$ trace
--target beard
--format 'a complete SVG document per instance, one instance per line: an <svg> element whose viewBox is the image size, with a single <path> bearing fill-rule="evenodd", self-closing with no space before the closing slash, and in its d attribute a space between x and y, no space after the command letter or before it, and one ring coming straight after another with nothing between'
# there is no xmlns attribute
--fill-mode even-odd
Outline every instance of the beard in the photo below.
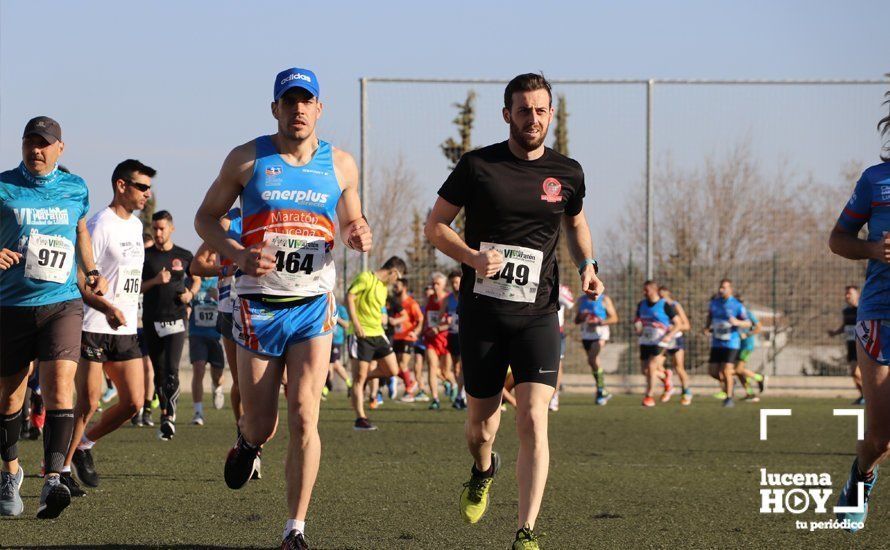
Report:
<svg viewBox="0 0 890 550"><path fill-rule="evenodd" d="M533 151L539 148L544 142L547 132L547 128L540 125L541 130L537 138L529 139L523 132L521 128L511 121L510 124L510 135L519 146L526 151Z"/></svg>

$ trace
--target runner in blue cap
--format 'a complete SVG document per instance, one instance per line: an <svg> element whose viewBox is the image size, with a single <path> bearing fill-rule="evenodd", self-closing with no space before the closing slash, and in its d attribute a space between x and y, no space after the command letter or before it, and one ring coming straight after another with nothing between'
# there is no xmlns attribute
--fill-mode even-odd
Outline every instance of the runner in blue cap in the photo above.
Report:
<svg viewBox="0 0 890 550"><path fill-rule="evenodd" d="M194 227L209 246L238 266L241 276L237 278L233 317L233 335L239 346L237 364L243 412L239 422L241 432L225 463L225 480L232 489L242 488L250 479L262 444L272 437L277 421L281 379L286 370L288 380L289 440L285 469L288 515L281 548L306 549L305 518L319 467L321 446L317 427L322 391L327 377L336 313L334 290L336 279L333 252L336 240L335 216L344 244L363 253L371 249L371 230L362 213L358 191L358 169L351 155L316 137L316 125L323 112L317 76L307 69L291 68L276 75L271 110L277 122L277 133L256 138L231 150L197 214ZM221 220L239 196L242 208L241 239L231 238Z"/></svg>

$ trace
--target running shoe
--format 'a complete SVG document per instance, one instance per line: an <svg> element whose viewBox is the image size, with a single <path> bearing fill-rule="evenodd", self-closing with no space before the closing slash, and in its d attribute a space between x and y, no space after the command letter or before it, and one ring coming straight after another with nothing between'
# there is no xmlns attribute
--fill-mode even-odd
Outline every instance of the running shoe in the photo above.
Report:
<svg viewBox="0 0 890 550"><path fill-rule="evenodd" d="M841 492L838 499L837 506L850 507L857 507L859 503L858 483L863 483L864 493L862 497L863 506L861 512L841 512L837 513L837 519L842 522L848 519L849 525L845 528L852 533L859 530L860 524L864 525L868 511L868 503L870 496L878 477L878 467L876 466L872 473L871 479L867 480L860 473L858 467L858 458L855 458L848 479Z"/></svg>
<svg viewBox="0 0 890 550"><path fill-rule="evenodd" d="M71 472L62 472L60 479L61 483L67 487L72 497L81 497L86 496L87 493L81 488L77 481L74 477Z"/></svg>
<svg viewBox="0 0 890 550"><path fill-rule="evenodd" d="M241 434L239 434L234 446L230 450L225 461L224 472L224 478L228 487L232 489L239 489L245 486L253 475L259 451L259 447L253 447L246 443Z"/></svg>
<svg viewBox="0 0 890 550"><path fill-rule="evenodd" d="M459 394L459 390L457 386L453 385L451 389L451 391L449 395L449 399L453 402L454 401L458 398Z"/></svg>
<svg viewBox="0 0 890 550"><path fill-rule="evenodd" d="M205 425L204 424L204 420L203 415L199 412L196 411L191 421L191 425L201 426Z"/></svg>
<svg viewBox="0 0 890 550"><path fill-rule="evenodd" d="M94 461L92 456L91 449L76 449L73 456L72 461L73 470L79 480L85 485L92 488L98 487L99 483L99 476L95 469Z"/></svg>
<svg viewBox="0 0 890 550"><path fill-rule="evenodd" d="M152 416L151 409L147 408L144 408L142 414L142 425L149 427L153 427L156 425L153 421Z"/></svg>
<svg viewBox="0 0 890 550"><path fill-rule="evenodd" d="M550 401L549 406L549 410L555 412L559 410L559 392L554 392L553 396Z"/></svg>
<svg viewBox="0 0 890 550"><path fill-rule="evenodd" d="M426 394L423 390L419 390L414 397L415 402L429 402L430 398L428 394Z"/></svg>
<svg viewBox="0 0 890 550"><path fill-rule="evenodd" d="M131 419L131 424L135 427L140 427L144 426L142 419L142 416L141 411L137 411L137 412Z"/></svg>
<svg viewBox="0 0 890 550"><path fill-rule="evenodd" d="M687 406L691 404L693 395L689 389L687 389L682 392L680 403L684 406Z"/></svg>
<svg viewBox="0 0 890 550"><path fill-rule="evenodd" d="M378 392L376 396L376 401L378 405L382 405L384 402L382 391L378 390Z"/></svg>
<svg viewBox="0 0 890 550"><path fill-rule="evenodd" d="M656 405L654 398L650 396L645 396L642 402L642 406L645 407L655 407Z"/></svg>
<svg viewBox="0 0 890 550"><path fill-rule="evenodd" d="M859 397L859 398L855 400L852 404L858 406L864 406L865 404L865 398L862 396Z"/></svg>
<svg viewBox="0 0 890 550"><path fill-rule="evenodd" d="M398 389L397 381L397 377L390 377L388 381L387 386L389 394L389 399L395 401Z"/></svg>
<svg viewBox="0 0 890 550"><path fill-rule="evenodd" d="M728 397L723 400L722 406L725 407L730 408L735 406L733 399L730 397Z"/></svg>
<svg viewBox="0 0 890 550"><path fill-rule="evenodd" d="M465 410L467 407L465 400L461 397L457 397L455 401L453 402L452 407L457 410Z"/></svg>
<svg viewBox="0 0 890 550"><path fill-rule="evenodd" d="M380 403L376 398L372 397L369 402L369 408L372 410L376 410L380 407Z"/></svg>
<svg viewBox="0 0 890 550"><path fill-rule="evenodd" d="M670 401L671 397L675 392L674 388L670 386L670 389L665 390L663 394L660 396L660 400L662 403L666 403Z"/></svg>
<svg viewBox="0 0 890 550"><path fill-rule="evenodd" d="M327 386L323 386L322 391L322 400L326 400L330 392L329 388Z"/></svg>
<svg viewBox="0 0 890 550"><path fill-rule="evenodd" d="M439 410L440 408L440 403L439 399L436 398L431 401L428 407L429 410Z"/></svg>
<svg viewBox="0 0 890 550"><path fill-rule="evenodd" d="M163 418L160 425L158 432L158 437L160 440L167 441L172 440L175 434L175 426L173 422L168 418Z"/></svg>
<svg viewBox="0 0 890 550"><path fill-rule="evenodd" d="M755 394L747 394L743 400L743 401L751 403L755 403L760 402L760 397Z"/></svg>
<svg viewBox="0 0 890 550"><path fill-rule="evenodd" d="M156 394L152 399L151 404L151 409L155 409L159 408L160 402L159 403L159 398Z"/></svg>
<svg viewBox="0 0 890 550"><path fill-rule="evenodd" d="M70 503L71 499L71 494L68 488L62 483L58 474L54 474L46 477L40 497L37 515L37 519L52 519L57 518Z"/></svg>
<svg viewBox="0 0 890 550"><path fill-rule="evenodd" d="M5 471L0 472L0 516L19 516L23 511L24 507L20 494L20 490L24 477L23 469L19 466L17 473L13 474Z"/></svg>
<svg viewBox="0 0 890 550"><path fill-rule="evenodd" d="M461 516L466 522L474 524L481 520L487 510L489 503L489 491L494 478L498 473L500 465L500 460L499 456L496 452L492 452L491 459L491 475L485 476L477 473L475 466L472 468L472 472L470 480L462 485L464 488L461 493L459 500L459 507Z"/></svg>
<svg viewBox="0 0 890 550"><path fill-rule="evenodd" d="M416 397L410 393L406 392L400 399L400 402L405 403L413 403L416 401Z"/></svg>
<svg viewBox="0 0 890 550"><path fill-rule="evenodd" d="M538 537L528 526L521 528L516 534L516 537L512 546L512 550L539 550Z"/></svg>
<svg viewBox="0 0 890 550"><path fill-rule="evenodd" d="M262 480L261 465L261 461L262 447L259 448L257 456L254 461L254 470L251 476L251 480Z"/></svg>
<svg viewBox="0 0 890 550"><path fill-rule="evenodd" d="M725 391L720 391L714 394L713 393L713 397L719 400L724 400L728 397Z"/></svg>
<svg viewBox="0 0 890 550"><path fill-rule="evenodd" d="M369 419L365 417L361 418L356 418L354 425L354 430L359 431L373 431L377 430L377 427L371 423Z"/></svg>
<svg viewBox="0 0 890 550"><path fill-rule="evenodd" d="M106 404L110 402L117 397L118 393L117 389L113 387L109 387L104 393L101 398L101 402Z"/></svg>
<svg viewBox="0 0 890 550"><path fill-rule="evenodd" d="M283 540L281 546L281 550L307 550L310 549L303 533L299 533L295 530L292 530Z"/></svg>
<svg viewBox="0 0 890 550"><path fill-rule="evenodd" d="M596 404L600 406L605 406L612 396L610 392L604 390L600 392L598 390L596 397Z"/></svg>
<svg viewBox="0 0 890 550"><path fill-rule="evenodd" d="M760 393L763 393L765 389L767 380L767 375L762 375L760 379L758 381L757 379L758 388Z"/></svg>
<svg viewBox="0 0 890 550"><path fill-rule="evenodd" d="M222 385L218 385L213 388L213 405L215 410L220 410L224 407L225 403L225 397L224 390Z"/></svg>

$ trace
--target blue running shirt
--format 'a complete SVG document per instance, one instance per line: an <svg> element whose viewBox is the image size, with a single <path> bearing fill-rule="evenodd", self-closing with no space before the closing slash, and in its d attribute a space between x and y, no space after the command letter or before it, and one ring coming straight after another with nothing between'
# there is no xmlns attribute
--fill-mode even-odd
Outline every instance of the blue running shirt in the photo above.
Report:
<svg viewBox="0 0 890 550"><path fill-rule="evenodd" d="M56 168L45 176L33 176L22 162L17 168L0 173L0 247L22 253L21 261L7 270L0 270L0 306L41 306L80 298L80 293L76 283L76 227L79 220L85 217L89 210L88 189L83 179L76 175L63 172Z"/></svg>
<svg viewBox="0 0 890 550"><path fill-rule="evenodd" d="M868 226L867 240L872 242L881 240L890 229L890 162L885 162L866 169L857 183L850 199L840 215L837 224L852 232L858 232L867 222ZM857 317L858 321L890 319L890 265L870 259L867 264L866 279L861 295Z"/></svg>
<svg viewBox="0 0 890 550"><path fill-rule="evenodd" d="M750 320L745 306L739 300L732 296L726 299L718 297L713 298L709 305L709 311L711 318L711 347L723 349L741 349L741 338L739 334L739 328L730 324L729 319L733 317L741 321Z"/></svg>
<svg viewBox="0 0 890 550"><path fill-rule="evenodd" d="M191 303L192 311L189 320L189 335L205 337L212 339L217 339L221 336L217 329L218 303L217 297L218 295L217 286L218 282L216 277L202 279L201 286Z"/></svg>

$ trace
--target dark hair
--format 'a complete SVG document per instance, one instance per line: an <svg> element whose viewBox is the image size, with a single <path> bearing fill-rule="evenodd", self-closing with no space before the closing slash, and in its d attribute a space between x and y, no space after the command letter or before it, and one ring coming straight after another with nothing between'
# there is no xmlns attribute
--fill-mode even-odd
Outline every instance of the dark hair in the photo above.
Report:
<svg viewBox="0 0 890 550"><path fill-rule="evenodd" d="M152 216L152 221L166 220L172 223L173 219L172 215L166 210L156 211Z"/></svg>
<svg viewBox="0 0 890 550"><path fill-rule="evenodd" d="M890 134L890 114L889 114L880 120L877 127L880 132L881 136ZM881 159L886 162L890 162L890 142L884 144L883 149L887 153L882 153ZM886 100L882 103L885 105L890 105L890 91L885 93Z"/></svg>
<svg viewBox="0 0 890 550"><path fill-rule="evenodd" d="M514 77L507 85L504 92L504 105L508 110L512 109L513 99L514 92L529 92L544 89L546 90L550 99L550 105L552 105L552 95L551 86L542 73L541 74L533 73L526 73Z"/></svg>
<svg viewBox="0 0 890 550"><path fill-rule="evenodd" d="M644 287L655 286L657 289L658 287L657 283L653 280L645 280L643 284Z"/></svg>
<svg viewBox="0 0 890 550"><path fill-rule="evenodd" d="M139 173L151 178L155 177L156 173L156 170L135 159L127 159L118 164L113 171L111 179L113 185L118 179L129 181L135 173Z"/></svg>
<svg viewBox="0 0 890 550"><path fill-rule="evenodd" d="M397 256L393 256L388 259L383 265L381 269L385 270L396 269L400 273L404 275L407 271L407 266L404 260Z"/></svg>
<svg viewBox="0 0 890 550"><path fill-rule="evenodd" d="M456 269L449 272L448 277L449 280L458 277L462 277L462 271Z"/></svg>
<svg viewBox="0 0 890 550"><path fill-rule="evenodd" d="M848 290L852 290L859 291L859 287L855 285L849 285L845 287L845 291Z"/></svg>
<svg viewBox="0 0 890 550"><path fill-rule="evenodd" d="M406 287L408 287L409 283L408 279L404 277L399 277L401 278L397 279L397 282L400 283Z"/></svg>
<svg viewBox="0 0 890 550"><path fill-rule="evenodd" d="M721 279L720 283L721 287L724 283L727 283L731 285L734 284L731 282L733 281L728 278L724 278L722 279Z"/></svg>
<svg viewBox="0 0 890 550"><path fill-rule="evenodd" d="M670 291L669 287L663 285L658 288L659 292L670 292Z"/></svg>

